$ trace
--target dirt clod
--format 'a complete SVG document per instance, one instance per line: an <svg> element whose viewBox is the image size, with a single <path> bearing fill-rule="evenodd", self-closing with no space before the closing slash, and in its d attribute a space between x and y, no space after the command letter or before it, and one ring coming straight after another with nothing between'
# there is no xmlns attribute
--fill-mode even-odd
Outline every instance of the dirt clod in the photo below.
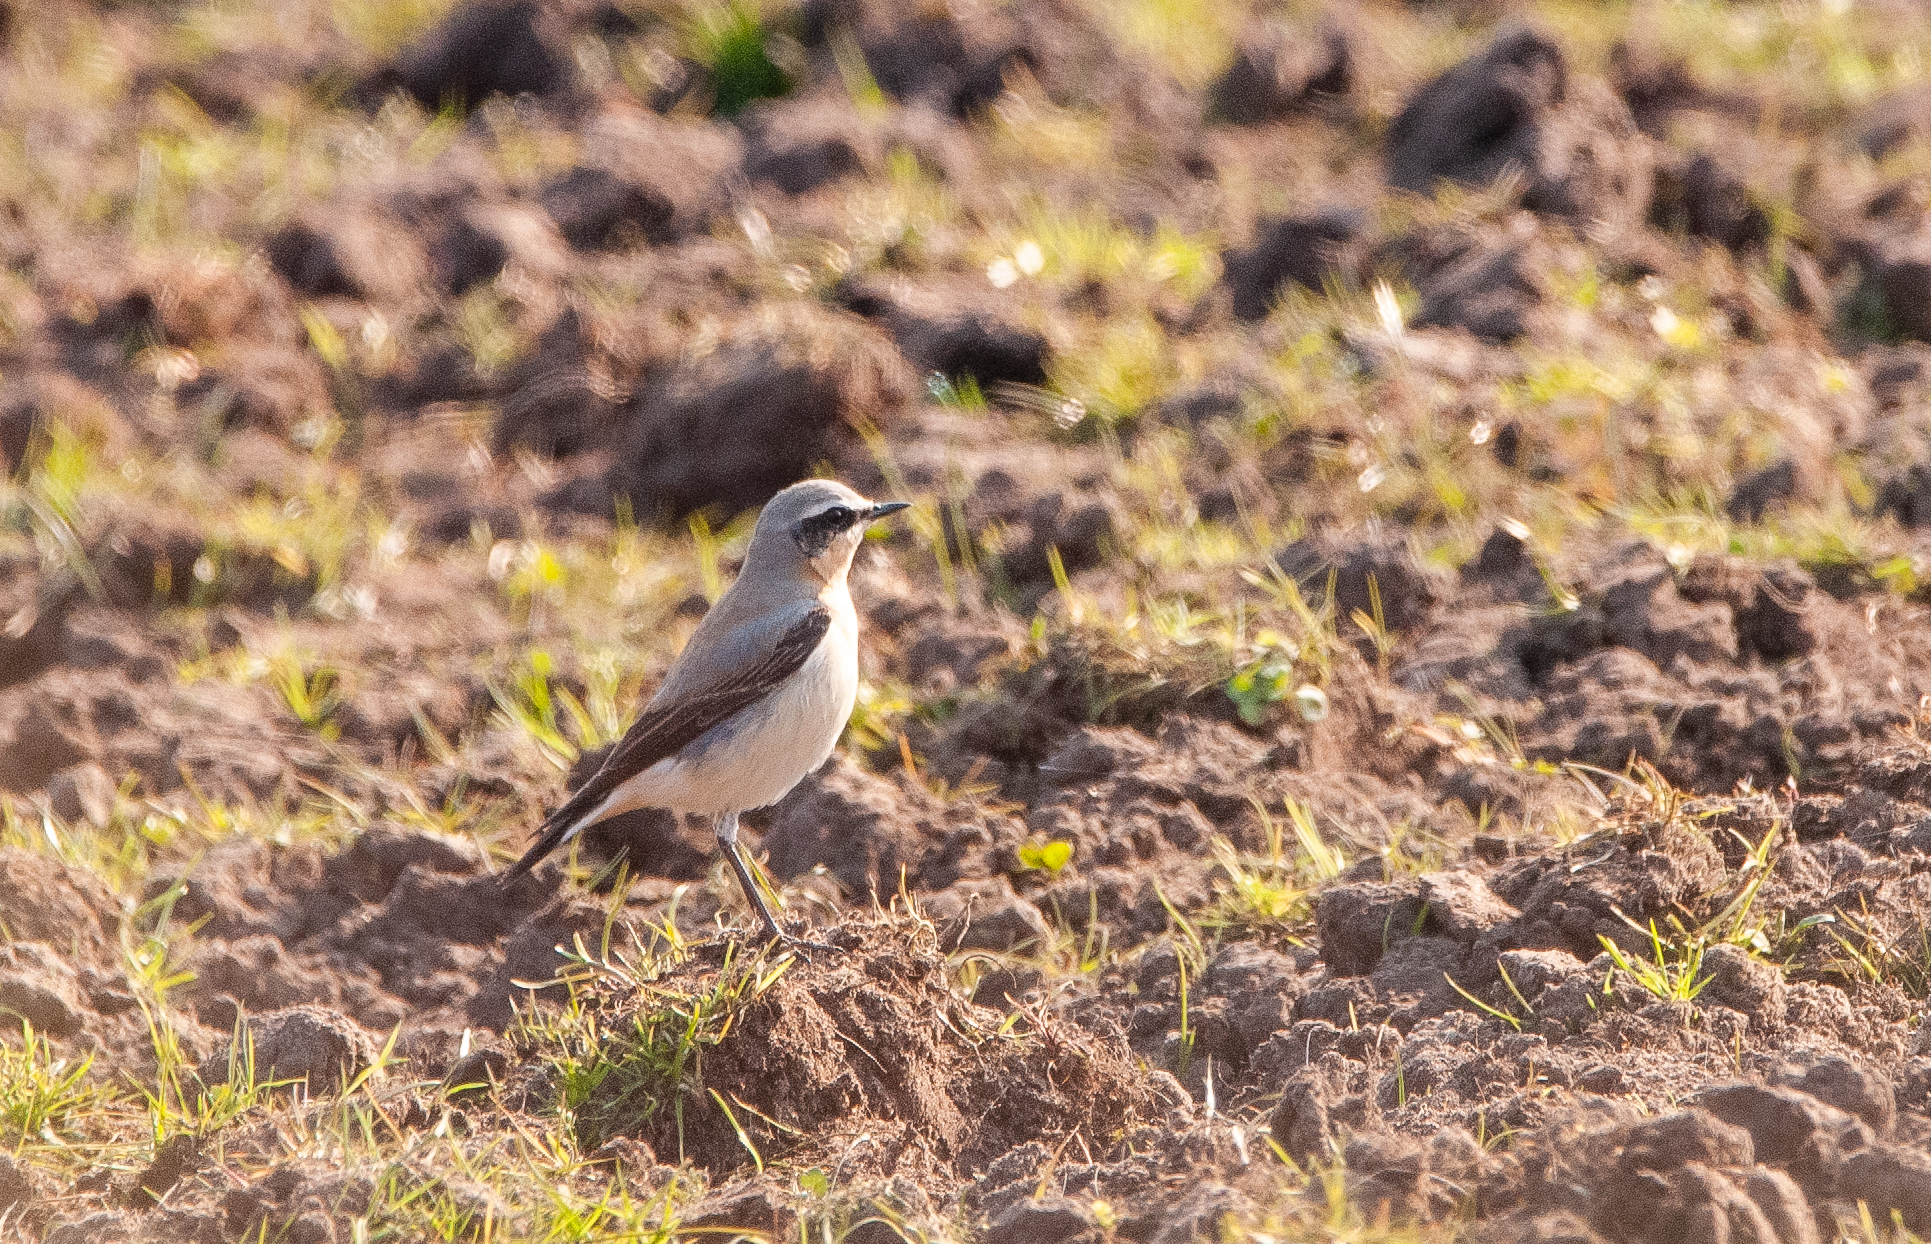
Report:
<svg viewBox="0 0 1931 1244"><path fill-rule="evenodd" d="M639 514L674 518L711 505L732 512L761 502L820 460L859 453L856 421L889 422L904 404L910 387L901 362L861 328L833 320L808 322L801 334L741 341L708 358L677 366L638 394L628 415L615 465L601 478L579 480L553 498L561 506L605 515L620 496Z"/></svg>
<svg viewBox="0 0 1931 1244"><path fill-rule="evenodd" d="M1267 220L1257 225L1255 241L1248 249L1229 253L1223 258L1224 278L1231 293L1233 313L1242 320L1260 320L1267 315L1277 297L1291 284L1313 292L1324 291L1330 281L1346 282L1354 278L1362 257L1360 243L1367 227L1363 215L1356 211L1338 210L1314 216Z"/></svg>
<svg viewBox="0 0 1931 1244"><path fill-rule="evenodd" d="M1276 121L1330 97L1345 93L1353 83L1352 53L1346 34L1336 26L1310 34L1296 34L1257 24L1244 31L1232 63L1212 88L1211 97L1218 112L1231 121L1248 124Z"/></svg>
<svg viewBox="0 0 1931 1244"><path fill-rule="evenodd" d="M402 51L390 71L395 84L431 109L449 100L473 106L492 94L554 94L571 83L567 44L554 16L529 0L477 0L458 6L442 24Z"/></svg>
<svg viewBox="0 0 1931 1244"><path fill-rule="evenodd" d="M1526 174L1523 202L1537 211L1578 220L1639 220L1650 193L1650 156L1624 105L1601 85L1574 77L1560 47L1546 34L1524 27L1501 32L1487 49L1420 88L1392 124L1389 137L1388 176L1391 186L1426 194L1439 179L1482 186L1512 167Z"/></svg>
<svg viewBox="0 0 1931 1244"><path fill-rule="evenodd" d="M251 1070L256 1083L303 1081L316 1096L336 1092L368 1066L376 1051L371 1035L340 1013L316 1006L300 1006L246 1018L243 1044L232 1044L201 1063L195 1072L205 1085L224 1084L238 1073L245 1082Z"/></svg>

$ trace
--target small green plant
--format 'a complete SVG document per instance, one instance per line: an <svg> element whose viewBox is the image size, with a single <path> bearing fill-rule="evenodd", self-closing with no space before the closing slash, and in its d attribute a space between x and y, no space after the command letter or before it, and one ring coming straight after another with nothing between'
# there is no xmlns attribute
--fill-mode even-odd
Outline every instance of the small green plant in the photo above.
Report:
<svg viewBox="0 0 1931 1244"><path fill-rule="evenodd" d="M599 733L596 723L578 700L565 689L552 686L553 660L547 650L537 648L530 651L524 668L518 672L510 690L491 685L491 694L505 718L538 744L555 763L565 767L577 759L581 749L561 732L558 709L565 708L577 722L581 738L594 739ZM586 746L599 745L593 741Z"/></svg>
<svg viewBox="0 0 1931 1244"><path fill-rule="evenodd" d="M137 909L129 926L151 930L124 947L123 956L128 978L147 1026L156 1068L151 1082L137 1081L135 1087L146 1105L152 1141L157 1145L174 1134L210 1135L260 1105L270 1091L289 1081L257 1081L253 1040L241 1014L236 1016L225 1080L212 1084L203 1083L181 1045L167 997L174 988L193 979L193 973L175 969L175 949L167 936L175 904L186 891L185 883L178 882Z"/></svg>
<svg viewBox="0 0 1931 1244"><path fill-rule="evenodd" d="M0 1042L0 1145L8 1146L30 1139L59 1144L58 1130L74 1118L84 1116L105 1102L106 1092L88 1079L93 1059L91 1053L73 1059L58 1053L46 1034L36 1033L30 1021L22 1019L20 1046Z"/></svg>
<svg viewBox="0 0 1931 1244"><path fill-rule="evenodd" d="M620 740L624 730L623 703L636 695L636 687L622 676L614 659L605 656L584 662L585 695L581 700L568 688L560 685L552 687L553 695L568 713L580 747L588 751Z"/></svg>
<svg viewBox="0 0 1931 1244"><path fill-rule="evenodd" d="M887 100L866 62L863 52L848 30L834 26L828 39L835 65L848 95L854 105L862 114L879 115L888 110Z"/></svg>
<svg viewBox="0 0 1931 1244"><path fill-rule="evenodd" d="M1281 860L1271 854L1266 860L1246 860L1226 839L1216 839L1212 847L1215 861L1227 877L1228 885L1221 907L1202 917L1209 924L1237 924L1246 928L1274 925L1297 929L1311 918L1310 892L1301 882L1292 861Z"/></svg>
<svg viewBox="0 0 1931 1244"><path fill-rule="evenodd" d="M1376 652L1378 666L1385 674L1394 645L1394 637L1386 626L1384 609L1377 579L1372 573L1367 576L1367 588L1370 600L1370 611L1354 610L1350 619L1370 640ZM1333 588L1331 575L1329 592L1332 596Z"/></svg>
<svg viewBox="0 0 1931 1244"><path fill-rule="evenodd" d="M45 437L45 452L29 473L26 487L13 493L25 507L24 525L32 534L44 560L64 563L92 596L98 599L103 595L103 585L83 545L83 500L95 488L96 456L86 440L68 428L64 422L55 419L36 424L35 433Z"/></svg>
<svg viewBox="0 0 1931 1244"><path fill-rule="evenodd" d="M206 1085L173 1056L158 1066L155 1087L141 1086L156 1144L176 1133L208 1137L262 1105L276 1088L287 1087L293 1080L258 1080L253 1038L239 1015L234 1028L225 1079Z"/></svg>
<svg viewBox="0 0 1931 1244"><path fill-rule="evenodd" d="M1340 875L1347 863L1345 854L1323 838L1307 805L1291 799L1285 803L1286 824L1291 827L1291 839L1281 823L1257 799L1254 803L1266 846L1263 854L1246 856L1223 838L1216 838L1211 847L1214 858L1227 880L1219 886L1216 901L1202 917L1202 923L1217 928L1273 928L1292 936L1312 918L1311 896L1316 888Z"/></svg>
<svg viewBox="0 0 1931 1244"><path fill-rule="evenodd" d="M270 679L291 713L303 726L327 737L333 737L338 727L329 719L340 705L339 674L332 666L322 665L310 669L296 656L284 656L270 663Z"/></svg>
<svg viewBox="0 0 1931 1244"><path fill-rule="evenodd" d="M1626 974L1643 990L1661 1001L1686 1002L1694 1000L1712 978L1698 975L1706 946L1703 938L1693 938L1674 950L1665 943L1652 919L1647 929L1653 956L1648 960L1631 956L1609 937L1599 935L1599 940L1611 958L1614 968Z"/></svg>
<svg viewBox="0 0 1931 1244"><path fill-rule="evenodd" d="M1072 859L1075 844L1064 840L1051 840L1043 843L1024 843L1018 849L1018 859L1021 867L1030 870L1043 870L1056 875Z"/></svg>
<svg viewBox="0 0 1931 1244"><path fill-rule="evenodd" d="M1461 702L1465 711L1464 726L1470 742L1484 741L1513 768L1519 770L1530 769L1531 765L1521 744L1513 722L1495 717L1481 711L1472 693L1464 685L1450 681L1445 688ZM1473 727L1473 733L1465 727Z"/></svg>
<svg viewBox="0 0 1931 1244"><path fill-rule="evenodd" d="M1310 682L1327 683L1331 672L1332 654L1338 642L1330 610L1325 606L1318 609L1308 603L1297 580L1270 558L1263 569L1243 568L1239 577L1266 594L1269 605L1281 622L1295 627L1298 638L1295 660L1306 664L1311 671ZM1265 632L1256 634L1257 643Z"/></svg>
<svg viewBox="0 0 1931 1244"><path fill-rule="evenodd" d="M1825 931L1840 952L1830 965L1839 974L1876 984L1890 982L1915 999L1931 998L1931 929L1914 921L1903 934L1888 937L1868 914L1854 914L1839 910Z"/></svg>
<svg viewBox="0 0 1931 1244"><path fill-rule="evenodd" d="M1452 976L1444 972L1444 979L1460 995L1483 1012L1507 1024L1517 1032L1522 1031L1524 1017L1515 1015L1511 1010L1504 1010L1483 1001L1457 982ZM1498 960L1498 970L1509 992L1522 1007L1527 1018L1533 1019L1533 1010Z"/></svg>
<svg viewBox="0 0 1931 1244"><path fill-rule="evenodd" d="M866 680L861 682L852 715L848 722L845 737L848 744L866 753L880 753L896 745L909 754L909 743L899 744L905 738L899 723L917 707L908 691L895 684L879 684Z"/></svg>
<svg viewBox="0 0 1931 1244"><path fill-rule="evenodd" d="M1273 704L1290 701L1302 720L1311 724L1324 719L1329 708L1325 691L1295 675L1295 667L1307 648L1318 649L1321 644L1303 645L1266 626L1255 632L1249 644L1240 642L1246 613L1236 619L1234 646L1237 654L1251 647L1252 653L1224 684L1225 693L1235 705L1241 720L1255 728L1267 724Z"/></svg>
<svg viewBox="0 0 1931 1244"><path fill-rule="evenodd" d="M1233 702L1242 721L1258 728L1266 723L1271 706L1293 695L1293 669L1291 661L1272 655L1254 661L1234 674L1225 685L1226 694Z"/></svg>
<svg viewBox="0 0 1931 1244"><path fill-rule="evenodd" d="M732 0L703 7L692 17L685 36L692 57L711 71L714 87L713 111L720 116L733 117L754 100L784 95L792 88L789 74L771 57L775 39L757 5L747 0Z"/></svg>
<svg viewBox="0 0 1931 1244"><path fill-rule="evenodd" d="M927 391L932 400L939 405L967 412L983 412L988 406L977 378L969 373L961 375L956 381L939 372L934 372L927 379Z"/></svg>
<svg viewBox="0 0 1931 1244"><path fill-rule="evenodd" d="M447 1241L488 1238L475 1205L454 1195L439 1178L422 1175L408 1164L398 1163L385 1168L376 1183L368 1208L367 1222L384 1224L394 1232L394 1239L402 1236ZM358 1237L376 1238L374 1231L355 1232Z"/></svg>
<svg viewBox="0 0 1931 1244"><path fill-rule="evenodd" d="M565 567L552 550L533 540L525 540L518 544L504 543L498 546L502 553L492 552L490 571L501 582L503 590L513 605L520 608L522 615L520 620L525 627L535 629L540 611L550 597L562 592L568 576Z"/></svg>
<svg viewBox="0 0 1931 1244"><path fill-rule="evenodd" d="M1719 942L1743 946L1761 956L1772 952L1774 939L1769 935L1770 923L1756 914L1756 903L1759 893L1773 866L1773 847L1779 836L1775 828L1765 833L1757 843L1750 843L1734 830L1729 831L1748 849L1738 872L1747 879L1733 897L1698 930L1698 935ZM1773 919L1780 926L1785 918L1780 911Z"/></svg>
<svg viewBox="0 0 1931 1244"><path fill-rule="evenodd" d="M1344 871L1347 865L1346 857L1339 847L1326 842L1314 822L1312 810L1306 803L1289 799L1284 805L1294 829L1296 842L1315 879L1321 882L1333 881Z"/></svg>
<svg viewBox="0 0 1931 1244"><path fill-rule="evenodd" d="M728 1123L740 1144L751 1156L759 1174L764 1172L764 1160L755 1142L740 1122L723 1095L717 1090L713 1088L707 1090L709 1096L716 1104Z"/></svg>
<svg viewBox="0 0 1931 1244"><path fill-rule="evenodd" d="M1175 907L1164 891L1156 884L1156 894L1166 911L1173 931L1172 946L1176 956L1177 988L1180 1012L1178 1035L1178 1049L1173 1072L1184 1078L1194 1052L1197 1036L1193 1020L1190 996L1190 974L1196 978L1204 969L1210 955L1199 928Z"/></svg>

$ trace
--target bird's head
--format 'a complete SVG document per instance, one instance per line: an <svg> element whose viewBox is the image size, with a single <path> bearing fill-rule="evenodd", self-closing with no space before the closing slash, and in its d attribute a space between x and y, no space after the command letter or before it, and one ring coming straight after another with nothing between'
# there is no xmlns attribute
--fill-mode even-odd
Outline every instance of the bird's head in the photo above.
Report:
<svg viewBox="0 0 1931 1244"><path fill-rule="evenodd" d="M873 503L842 483L814 478L790 486L775 495L759 515L752 537L746 569L759 561L780 569L788 564L797 572L808 573L829 587L843 582L869 523L907 507L907 502Z"/></svg>

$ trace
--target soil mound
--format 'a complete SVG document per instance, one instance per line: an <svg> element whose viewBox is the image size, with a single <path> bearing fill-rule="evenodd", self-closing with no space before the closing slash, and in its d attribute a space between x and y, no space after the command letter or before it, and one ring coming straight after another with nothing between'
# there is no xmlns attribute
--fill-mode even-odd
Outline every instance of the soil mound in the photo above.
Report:
<svg viewBox="0 0 1931 1244"><path fill-rule="evenodd" d="M1513 167L1525 174L1523 205L1560 218L1634 223L1641 220L1651 193L1651 156L1625 105L1601 83L1582 81L1572 74L1560 46L1538 30L1520 27L1501 32L1487 49L1424 85L1395 119L1389 133L1388 181L1397 188L1428 194L1440 180L1485 186Z"/></svg>
<svg viewBox="0 0 1931 1244"><path fill-rule="evenodd" d="M689 1064L690 1079L670 1086L676 1100L641 1095L627 1068L653 1062L651 1039L667 1036L649 1013L618 1016L640 1040L614 1053L617 1069L586 1105L581 1125L589 1148L620 1135L638 1135L666 1158L676 1155L717 1176L774 1156L842 1155L860 1136L871 1136L870 1150L856 1160L881 1177L902 1174L971 1178L1016 1147L1038 1142L1054 1147L1077 1133L1096 1146L1112 1146L1151 1104L1146 1081L1125 1056L1116 1035L1039 1015L1001 1036L1002 1013L973 1005L955 990L933 926L902 918L850 921L833 934L838 952L819 951L786 965L735 958L728 946L711 946L654 982L653 992L732 999L728 1027L702 1043Z"/></svg>

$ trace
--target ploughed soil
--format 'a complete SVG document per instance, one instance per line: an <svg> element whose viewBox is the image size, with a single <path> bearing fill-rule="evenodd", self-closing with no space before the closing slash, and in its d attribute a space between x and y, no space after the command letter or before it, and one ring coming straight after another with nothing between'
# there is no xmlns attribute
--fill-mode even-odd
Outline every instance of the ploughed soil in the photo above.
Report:
<svg viewBox="0 0 1931 1244"><path fill-rule="evenodd" d="M559 1205L662 1198L664 1231L1142 1244L1365 1231L1516 1241L1811 1241L1931 1222L1931 602L1920 523L1931 523L1931 291L1921 170L1931 106L1911 85L1861 101L1778 94L1767 78L1706 81L1635 27L1569 39L1468 6L1232 8L1205 69L1102 4L812 4L730 8L482 2L416 7L392 29L355 5L92 5L0 3L0 161L20 176L0 191L0 807L0 1233L33 1240L562 1237ZM743 548L742 514L815 471L921 503L855 564L867 695L835 760L746 826L793 919L833 950L761 949L702 826L633 813L509 886L499 873L657 679ZM25 1126L37 1057L101 1091ZM262 1083L233 1113L126 1126L147 1095L204 1103ZM364 1149L315 1121L366 1099ZM541 1177L484 1160L527 1142L552 1156Z"/></svg>

